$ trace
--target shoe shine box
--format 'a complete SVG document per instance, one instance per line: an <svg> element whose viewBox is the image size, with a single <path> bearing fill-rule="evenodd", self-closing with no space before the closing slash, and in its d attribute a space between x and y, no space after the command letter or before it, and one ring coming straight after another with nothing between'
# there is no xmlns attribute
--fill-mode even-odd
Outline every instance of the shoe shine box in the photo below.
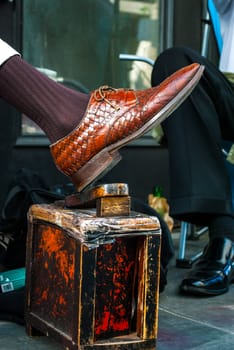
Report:
<svg viewBox="0 0 234 350"><path fill-rule="evenodd" d="M31 336L41 334L51 336L67 349L88 350L94 349L105 350L129 349L136 350L155 350L157 334L158 314L160 244L161 232L158 218L132 212L128 216L96 217L96 209L65 209L62 201L54 204L34 205L30 208L28 217L29 223L27 246L26 283L26 310L25 317L27 333Z"/></svg>

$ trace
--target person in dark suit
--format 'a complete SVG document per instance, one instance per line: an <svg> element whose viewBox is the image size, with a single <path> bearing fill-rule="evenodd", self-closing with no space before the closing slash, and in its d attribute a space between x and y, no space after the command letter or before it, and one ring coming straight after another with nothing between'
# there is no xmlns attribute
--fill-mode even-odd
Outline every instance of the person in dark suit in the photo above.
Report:
<svg viewBox="0 0 234 350"><path fill-rule="evenodd" d="M234 84L225 77L227 72L230 79L234 74L234 0L230 1L214 1L220 16L221 29L223 40L223 46L219 69L207 59L191 49L183 47L175 47L166 50L156 59L152 73L152 86L157 85L164 79L178 69L193 62L198 62L205 66L205 71L197 87L181 106L174 112L173 116L164 121L162 125L168 143L171 180L170 209L171 215L177 219L195 224L209 226L209 241L200 258L186 275L180 285L180 292L198 295L217 295L228 291L229 285L234 279L234 217L230 177L225 164L225 159L222 153L223 140L234 142ZM232 60L228 59L232 53Z"/></svg>

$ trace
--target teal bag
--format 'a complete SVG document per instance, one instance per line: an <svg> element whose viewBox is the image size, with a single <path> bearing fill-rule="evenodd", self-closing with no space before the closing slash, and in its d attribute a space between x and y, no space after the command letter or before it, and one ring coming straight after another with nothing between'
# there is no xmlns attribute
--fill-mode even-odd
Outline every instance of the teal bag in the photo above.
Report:
<svg viewBox="0 0 234 350"><path fill-rule="evenodd" d="M25 285L25 277L26 271L25 273L25 268L19 268L17 269L5 271L0 273L0 293L6 293L10 292L23 288Z"/></svg>

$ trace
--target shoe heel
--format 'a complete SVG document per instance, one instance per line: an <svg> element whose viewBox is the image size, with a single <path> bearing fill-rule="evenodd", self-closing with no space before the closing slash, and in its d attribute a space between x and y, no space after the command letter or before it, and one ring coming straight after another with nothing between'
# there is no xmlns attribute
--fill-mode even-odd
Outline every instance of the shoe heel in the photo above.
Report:
<svg viewBox="0 0 234 350"><path fill-rule="evenodd" d="M95 156L88 162L77 172L70 177L71 180L75 186L78 192L80 192L89 186L90 186L99 179L112 168L122 159L121 155L117 152L110 153L104 149L103 151L99 153Z"/></svg>

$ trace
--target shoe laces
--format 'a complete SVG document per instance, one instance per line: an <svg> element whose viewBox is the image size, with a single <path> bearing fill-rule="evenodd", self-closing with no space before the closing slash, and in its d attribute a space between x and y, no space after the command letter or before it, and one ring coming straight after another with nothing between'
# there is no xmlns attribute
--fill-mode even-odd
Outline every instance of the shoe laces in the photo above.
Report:
<svg viewBox="0 0 234 350"><path fill-rule="evenodd" d="M105 101L107 103L113 108L116 110L114 111L119 111L121 106L115 105L106 97L106 92L111 90L112 91L116 91L118 90L114 88L107 85L104 85L100 87L94 92L94 97L97 102Z"/></svg>

